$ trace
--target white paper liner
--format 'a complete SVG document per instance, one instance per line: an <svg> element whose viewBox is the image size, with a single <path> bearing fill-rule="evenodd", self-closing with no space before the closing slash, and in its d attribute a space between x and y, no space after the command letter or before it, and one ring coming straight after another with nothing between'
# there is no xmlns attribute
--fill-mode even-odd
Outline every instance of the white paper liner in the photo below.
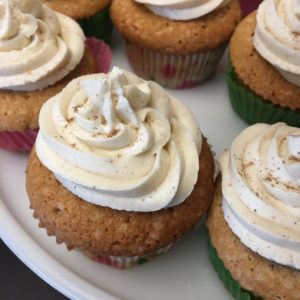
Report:
<svg viewBox="0 0 300 300"><path fill-rule="evenodd" d="M189 88L197 85L209 77L214 73L221 58L226 48L227 42L218 47L209 51L190 54L184 54L182 55L162 53L158 51L141 47L136 44L127 41L126 46L126 50L129 61L131 64L133 69L137 75L147 80L155 81L161 85L168 88Z"/></svg>
<svg viewBox="0 0 300 300"><path fill-rule="evenodd" d="M88 256L93 260L100 263L119 269L127 269L143 264L156 257L163 254L167 253L178 241L175 241L175 242L164 247L151 254L150 254L143 256L129 256L131 257L123 256L112 256L94 255L87 253L85 254Z"/></svg>

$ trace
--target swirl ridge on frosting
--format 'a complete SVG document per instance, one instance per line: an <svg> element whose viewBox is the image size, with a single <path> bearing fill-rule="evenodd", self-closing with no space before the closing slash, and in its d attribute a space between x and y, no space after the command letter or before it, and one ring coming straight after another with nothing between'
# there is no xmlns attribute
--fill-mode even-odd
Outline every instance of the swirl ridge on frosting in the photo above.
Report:
<svg viewBox="0 0 300 300"><path fill-rule="evenodd" d="M64 90L43 105L39 121L40 129L36 144L36 151L43 164L54 173L56 177L66 188L86 201L120 210L135 211L154 211L181 203L188 197L197 181L199 168L199 157L202 141L200 131L191 113L178 100L168 95L157 83L145 81L128 72L115 67L109 74L96 74L79 77L68 84Z"/></svg>
<svg viewBox="0 0 300 300"><path fill-rule="evenodd" d="M230 0L134 0L137 2L145 5L150 10L155 14L161 16L174 20L189 20L201 17L229 3Z"/></svg>
<svg viewBox="0 0 300 300"><path fill-rule="evenodd" d="M295 85L300 86L300 13L300 2L296 0L265 0L260 4L257 14L257 24L253 41L254 42L254 46L258 53L278 70L284 78Z"/></svg>
<svg viewBox="0 0 300 300"><path fill-rule="evenodd" d="M300 269L300 129L288 126L282 122L274 125L258 124L251 126L242 132L234 141L230 149L223 154L220 160L222 172L223 207L225 219L232 230L247 247L267 258L288 266Z"/></svg>
<svg viewBox="0 0 300 300"><path fill-rule="evenodd" d="M74 69L81 59L84 51L84 35L81 29L77 23L68 17L53 11L39 1L41 0L2 0L0 3L0 88L21 91L28 91L42 89L58 81L67 75L70 71Z"/></svg>

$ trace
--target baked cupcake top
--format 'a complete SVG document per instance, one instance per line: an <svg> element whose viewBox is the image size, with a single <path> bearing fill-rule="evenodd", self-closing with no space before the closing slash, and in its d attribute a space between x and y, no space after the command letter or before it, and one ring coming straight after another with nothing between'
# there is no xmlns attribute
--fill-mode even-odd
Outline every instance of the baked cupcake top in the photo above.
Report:
<svg viewBox="0 0 300 300"><path fill-rule="evenodd" d="M111 16L114 24L124 38L141 46L171 54L187 54L214 49L219 46L228 41L241 17L241 12L239 0L233 0L203 16L195 19L182 21L173 20L155 14L145 6L132 0L113 0L111 7Z"/></svg>
<svg viewBox="0 0 300 300"><path fill-rule="evenodd" d="M95 1L87 0L76 0L72 1L66 0L43 0L44 3L52 9L56 11L60 12L76 20L82 19L84 18L88 18L95 15L104 8L110 4L111 0L99 0Z"/></svg>
<svg viewBox="0 0 300 300"><path fill-rule="evenodd" d="M134 0L137 2L143 4L150 10L155 14L173 20L189 20L201 17L229 3L230 0L210 0L206 1L184 0Z"/></svg>
<svg viewBox="0 0 300 300"><path fill-rule="evenodd" d="M253 40L255 48L260 55L277 69L285 79L294 84L300 87L300 18L299 14L300 8L300 3L296 0L265 0L259 7L257 14L257 23L254 38Z"/></svg>
<svg viewBox="0 0 300 300"><path fill-rule="evenodd" d="M155 211L182 203L191 193L198 178L199 158L202 142L201 133L195 120L186 107L153 82L147 82L124 70L115 67L109 74L96 74L80 77L74 80L60 93L45 103L41 110L39 121L40 129L36 144L37 155L44 165L53 172L58 180L70 191L86 201L119 210L136 211Z"/></svg>
<svg viewBox="0 0 300 300"><path fill-rule="evenodd" d="M257 124L247 128L235 139L229 150L222 155L220 159L222 174L223 209L225 218L232 230L246 246L266 258L300 270L300 129L288 126L282 122L274 125Z"/></svg>
<svg viewBox="0 0 300 300"><path fill-rule="evenodd" d="M29 91L42 89L55 83L67 75L81 61L84 51L84 35L81 29L77 23L68 17L54 12L47 7L41 4L40 0L2 0L0 3L0 70L0 88L4 89L20 91Z"/></svg>

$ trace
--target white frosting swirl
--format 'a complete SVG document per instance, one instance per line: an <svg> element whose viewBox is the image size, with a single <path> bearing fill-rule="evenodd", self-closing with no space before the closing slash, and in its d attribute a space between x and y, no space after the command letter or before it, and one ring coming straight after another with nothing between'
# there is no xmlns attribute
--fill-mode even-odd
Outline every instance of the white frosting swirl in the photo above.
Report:
<svg viewBox="0 0 300 300"><path fill-rule="evenodd" d="M119 210L136 211L154 211L181 203L191 194L198 177L199 161L202 139L196 122L189 110L177 100L169 96L160 86L153 82L147 82L130 73L114 67L110 74L97 74L80 77L74 80L60 93L48 101L42 108L39 121L40 129L36 144L37 155L44 165L54 173L56 177L66 188L86 201Z"/></svg>
<svg viewBox="0 0 300 300"><path fill-rule="evenodd" d="M28 91L42 89L57 82L68 74L81 61L84 51L84 35L81 29L77 23L68 17L54 12L46 6L41 4L40 0L0 0L0 88L13 90Z"/></svg>
<svg viewBox="0 0 300 300"><path fill-rule="evenodd" d="M235 139L229 151L225 152L220 159L222 172L223 207L225 218L232 230L245 245L266 258L288 266L300 269L300 129L288 126L282 122L274 125L256 124L246 129Z"/></svg>
<svg viewBox="0 0 300 300"><path fill-rule="evenodd" d="M254 39L254 44L255 48L259 54L276 68L282 75L285 79L298 86L300 86L300 2L297 0L265 0L259 7L257 15L257 24Z"/></svg>
<svg viewBox="0 0 300 300"><path fill-rule="evenodd" d="M189 20L201 17L229 3L230 0L134 0L139 3L145 4L147 8L157 15L165 17L172 20Z"/></svg>

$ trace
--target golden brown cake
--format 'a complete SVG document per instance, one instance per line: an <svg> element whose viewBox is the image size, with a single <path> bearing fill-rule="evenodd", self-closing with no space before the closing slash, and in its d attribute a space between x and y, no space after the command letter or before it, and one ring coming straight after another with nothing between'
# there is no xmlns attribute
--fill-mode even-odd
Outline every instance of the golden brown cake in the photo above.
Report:
<svg viewBox="0 0 300 300"><path fill-rule="evenodd" d="M229 40L240 18L240 8L238 0L232 0L228 5L200 18L186 21L177 21L168 19L154 14L144 6L132 0L114 0L111 9L111 17L117 29L128 42L135 43L141 46L166 53L173 54L187 54L205 51L216 48Z"/></svg>
<svg viewBox="0 0 300 300"><path fill-rule="evenodd" d="M97 71L97 61L92 52L85 44L85 36L77 22L62 14L58 14L42 4L40 0L24 1L16 1L12 0L3 5L3 11L0 28L3 33L0 38L1 43L0 86L0 148L11 150L30 150L34 142L38 125L38 114L43 103L62 89L69 81L78 76Z"/></svg>
<svg viewBox="0 0 300 300"><path fill-rule="evenodd" d="M300 87L296 86L285 79L278 70L262 57L255 49L253 43L253 38L256 26L256 12L254 12L241 21L241 22L234 33L231 40L229 49L230 61L237 77L241 80L243 84L249 88L257 95L261 97L265 100L282 107L287 107L293 109L300 109Z"/></svg>
<svg viewBox="0 0 300 300"><path fill-rule="evenodd" d="M71 1L67 0L43 0L44 3L54 10L69 16L70 17L77 20L79 19L86 18L93 16L106 7L110 4L111 0L75 0Z"/></svg>
<svg viewBox="0 0 300 300"><path fill-rule="evenodd" d="M300 271L299 230L299 152L300 128L290 127L283 123L277 123L273 125L258 123L241 132L232 143L231 147L222 154L220 161L222 174L217 181L214 198L206 223L209 231L210 243L210 254L212 263L225 285L236 299L259 297L259 299L300 299Z"/></svg>
<svg viewBox="0 0 300 300"><path fill-rule="evenodd" d="M291 8L289 1L285 0L276 1L272 0L267 0L262 2L257 11L254 12L245 18L237 27L231 39L229 50L229 56L230 62L227 79L230 100L234 110L245 121L250 124L261 122L272 124L279 122L284 122L292 126L300 127L300 52L298 48L298 38L299 34L297 24L299 23L299 19L295 9Z"/></svg>
<svg viewBox="0 0 300 300"><path fill-rule="evenodd" d="M213 190L212 178L214 169L212 154L205 141L200 158L200 168L197 183L191 195L186 201L178 206L150 213L120 211L86 202L70 192L60 183L56 180L54 175L40 161L36 155L35 151L32 151L27 168L27 190L31 207L34 211L34 217L40 219L40 227L46 228L49 235L55 235L58 243L66 243L69 249L76 248L95 254L118 256L141 256L149 254L176 241L187 231L197 224L206 211L210 203Z"/></svg>
<svg viewBox="0 0 300 300"><path fill-rule="evenodd" d="M228 41L241 17L240 5L238 0L223 1L222 6L216 7L206 14L202 12L204 4L198 4L199 6L195 7L196 13L200 8L201 17L195 17L191 19L179 20L174 20L173 16L169 17L157 15L146 6L133 0L113 0L111 8L111 15L113 23L126 41L126 49L129 60L135 72L144 78L156 81L164 86L175 88L183 88L193 86L204 80L208 77L215 71L217 63L222 55ZM186 12L183 17L189 16L191 12Z"/></svg>
<svg viewBox="0 0 300 300"><path fill-rule="evenodd" d="M281 265L264 258L245 246L232 231L225 220L222 208L222 201L221 178L220 176L217 181L213 202L206 222L211 240L212 244L216 248L218 256L224 264L227 270L229 270L232 276L241 286L245 290L251 291L256 295L263 296L264 300L283 299L300 299L300 271Z"/></svg>
<svg viewBox="0 0 300 300"><path fill-rule="evenodd" d="M205 213L211 201L213 192L214 162L211 150L203 137L193 116L184 105L170 95L154 82L147 82L126 71L115 67L109 74L94 74L80 77L69 83L63 91L47 101L41 109L39 120L40 129L35 147L30 156L27 169L27 190L34 216L40 220L40 226L47 229L48 234L56 236L57 242L65 242L69 249L77 248L91 255L97 260L122 268L130 267L140 260L144 261L155 255L166 251L181 238L184 233L193 228Z"/></svg>
<svg viewBox="0 0 300 300"><path fill-rule="evenodd" d="M79 76L91 73L95 73L98 69L93 54L89 48L85 46L85 53L80 63L71 73L61 80L53 85L42 90L26 92L21 92L0 90L0 131L23 131L29 129L38 129L38 117L40 109L44 102L59 92L73 79Z"/></svg>

